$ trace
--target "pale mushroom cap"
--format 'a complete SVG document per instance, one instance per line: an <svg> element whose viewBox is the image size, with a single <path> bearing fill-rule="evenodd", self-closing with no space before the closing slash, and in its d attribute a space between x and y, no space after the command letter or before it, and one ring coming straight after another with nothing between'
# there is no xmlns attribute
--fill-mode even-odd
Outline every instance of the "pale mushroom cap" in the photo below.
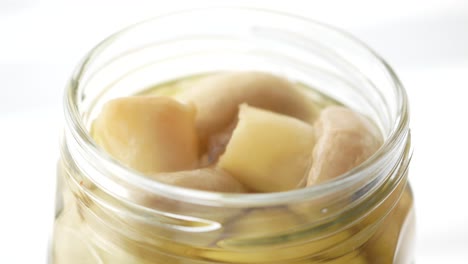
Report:
<svg viewBox="0 0 468 264"><path fill-rule="evenodd" d="M203 168L194 170L169 173L164 173L152 175L155 180L168 184L177 186L199 190L230 193L244 193L248 191L242 184L229 174L219 169L211 168Z"/></svg>
<svg viewBox="0 0 468 264"><path fill-rule="evenodd" d="M366 117L348 108L339 106L331 106L323 110L315 124L314 123L317 137L317 141L313 151L313 163L309 175L307 185L309 186L332 179L346 172L359 165L366 160L378 150L383 142L382 136L380 132L373 122Z"/></svg>
<svg viewBox="0 0 468 264"><path fill-rule="evenodd" d="M193 102L197 108L196 126L202 144L206 144L208 137L222 130L233 122L237 115L239 105L245 103L256 107L291 116L307 122L311 122L316 117L317 111L306 95L286 79L271 74L259 72L230 72L210 76L199 81L192 87L177 95L177 99L186 102Z"/></svg>
<svg viewBox="0 0 468 264"><path fill-rule="evenodd" d="M142 96L133 96L124 98L114 99L105 104L100 115L94 122L92 134L97 143L118 160L129 167L146 174L161 172L168 172L192 169L198 165L198 140L195 128L195 110L193 106L182 104L168 97Z"/></svg>

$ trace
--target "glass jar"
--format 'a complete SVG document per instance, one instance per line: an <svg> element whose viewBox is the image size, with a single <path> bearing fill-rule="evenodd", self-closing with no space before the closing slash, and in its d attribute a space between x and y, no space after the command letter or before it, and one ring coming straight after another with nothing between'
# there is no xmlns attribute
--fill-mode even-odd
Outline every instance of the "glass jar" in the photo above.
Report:
<svg viewBox="0 0 468 264"><path fill-rule="evenodd" d="M403 264L412 262L414 231L413 197L406 176L411 155L407 97L394 71L376 54L362 43L345 33L301 17L265 10L241 8L204 8L174 13L137 24L109 37L92 50L77 68L68 85L65 98L65 127L58 173L57 215L51 252L51 262L55 264L127 263L194 263L300 263ZM89 133L91 125L103 103L113 98L135 94L153 85L190 76L226 70L254 70L274 73L313 88L372 118L381 130L386 140L381 149L363 164L333 180L316 186L284 192L257 194L230 194L199 191L159 183L121 165L95 144Z"/></svg>

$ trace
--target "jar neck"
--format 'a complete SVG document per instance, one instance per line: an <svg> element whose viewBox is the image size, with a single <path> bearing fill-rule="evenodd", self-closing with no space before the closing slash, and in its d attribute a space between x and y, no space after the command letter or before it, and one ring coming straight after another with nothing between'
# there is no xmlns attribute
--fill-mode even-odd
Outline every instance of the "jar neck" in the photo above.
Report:
<svg viewBox="0 0 468 264"><path fill-rule="evenodd" d="M351 200L357 200L371 195L388 182L398 181L401 171L401 167L406 168L411 157L410 137L409 130L404 132L397 142L393 144L392 149L384 153L379 150L378 157L373 159L329 182L316 186L280 193L244 194L226 194L192 190L158 183L134 172L126 169L117 164L112 164L125 172L124 176L131 174L135 178L140 178L149 183L151 187L155 186L163 191L159 193L123 179L122 175L116 175L107 169L106 164L100 164L99 158L92 155L84 149L82 143L75 138L72 131L67 127L63 143L62 154L70 167L77 172L74 176L80 175L80 181L87 181L92 185L102 190L116 199L137 206L147 206L132 195L139 193L146 192L148 197L162 198L166 200L209 207L247 208L270 207L301 203L302 202L327 201L336 203L326 208L328 213L333 213L332 208L337 208L336 212L345 211L348 207L354 205L347 202ZM340 204L340 200L347 201L345 208ZM162 210L156 207L147 209Z"/></svg>
<svg viewBox="0 0 468 264"><path fill-rule="evenodd" d="M307 198L287 203L264 206L234 206L204 205L191 203L190 197L183 201L151 194L140 195L142 190L133 187L127 188L128 195L133 195L132 199L124 199L108 192L90 180L89 171L85 174L83 163L87 164L89 160L79 156L79 150L72 150L74 141L66 140L63 146L62 154L66 175L66 183L82 204L82 212L90 227L99 236L111 233L121 240L158 244L157 239L162 239L169 243L175 243L176 249L183 245L206 247L206 241L218 235L220 230L225 230L240 218L258 211L272 210L278 213L273 214L278 221L288 223L290 217L301 219L280 230L270 233L263 233L256 236L236 237L233 231L224 234L221 240L215 239L208 244L219 244L223 247L239 250L255 247L282 246L289 244L300 244L304 239L312 237L319 239L336 236L351 229L364 218L371 218L375 227L379 223L398 201L407 183L407 170L411 156L410 137L408 133L386 160L371 166L372 170L348 184L346 188L339 188L334 192L319 197ZM153 241L146 242L149 230L153 230L155 237ZM250 194L238 196L241 199L249 199ZM268 220L260 217L257 221L261 223ZM167 253L182 254L178 250ZM157 246L150 250L158 250ZM338 180L337 186L342 186ZM134 228L144 226L145 228Z"/></svg>

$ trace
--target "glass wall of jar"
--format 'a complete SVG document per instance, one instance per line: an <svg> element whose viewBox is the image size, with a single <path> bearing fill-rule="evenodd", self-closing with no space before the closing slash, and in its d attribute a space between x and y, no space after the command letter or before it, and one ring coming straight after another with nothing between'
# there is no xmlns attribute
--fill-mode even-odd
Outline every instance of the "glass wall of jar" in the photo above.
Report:
<svg viewBox="0 0 468 264"><path fill-rule="evenodd" d="M271 11L241 8L208 8L180 12L159 17L130 27L108 38L92 50L77 68L66 89L65 112L65 126L58 172L59 183L57 213L51 250L51 264L134 263L289 263L305 263L402 264L411 263L414 228L413 197L406 177L411 154L407 100L405 91L391 68L377 55L362 43L343 32L303 18ZM208 192L167 185L150 179L118 163L95 143L89 133L93 121L105 102L113 98L136 94L162 83L215 72L252 70L272 73L286 77L325 100L335 100L373 119L385 137L384 145L368 160L354 169L328 182L311 187L278 193L232 194Z"/></svg>

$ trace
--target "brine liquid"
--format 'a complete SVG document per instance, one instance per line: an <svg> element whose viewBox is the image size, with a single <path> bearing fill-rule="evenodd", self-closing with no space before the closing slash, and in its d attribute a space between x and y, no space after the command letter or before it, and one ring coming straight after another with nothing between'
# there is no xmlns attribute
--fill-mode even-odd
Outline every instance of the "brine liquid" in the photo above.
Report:
<svg viewBox="0 0 468 264"><path fill-rule="evenodd" d="M321 207L304 205L287 205L278 207L241 209L231 208L203 208L188 204L168 208L172 213L156 212L144 214L128 205L110 197L72 168L62 161L59 170L60 193L59 198L63 205L59 210L55 224L52 251L51 263L58 264L123 264L136 263L147 264L151 263L162 264L230 263L335 264L409 264L412 259L412 246L414 227L413 200L410 188L404 179L390 196L378 207L370 211L358 220L335 232L322 232L320 236L309 224L314 221L316 215L325 213ZM160 95L171 96L184 89L188 88L202 76L196 76L155 86L143 91L140 95ZM339 103L323 94L301 84L296 84L321 108ZM135 215L134 210L138 211L140 215Z"/></svg>

